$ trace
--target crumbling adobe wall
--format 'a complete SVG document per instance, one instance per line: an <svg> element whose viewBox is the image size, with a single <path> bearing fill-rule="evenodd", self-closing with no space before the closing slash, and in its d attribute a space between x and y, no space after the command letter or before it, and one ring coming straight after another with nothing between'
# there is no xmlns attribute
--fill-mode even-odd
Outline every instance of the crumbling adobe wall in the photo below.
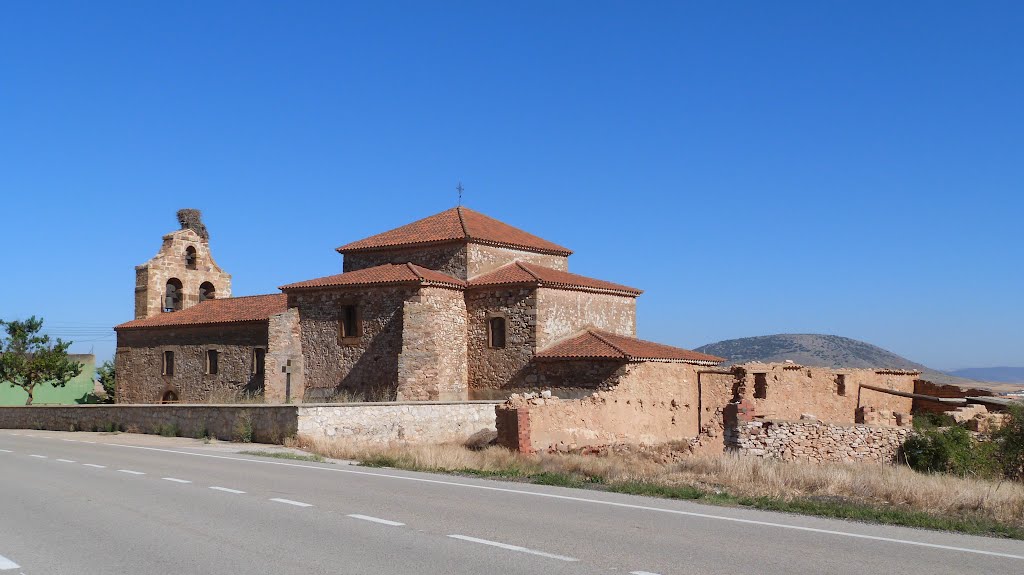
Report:
<svg viewBox="0 0 1024 575"><path fill-rule="evenodd" d="M840 425L814 421L786 421L764 420L741 422L729 432L727 440L730 448L741 454L787 461L842 462L867 462L894 463L902 445L912 430L905 427L881 427L865 425Z"/></svg>
<svg viewBox="0 0 1024 575"><path fill-rule="evenodd" d="M697 372L701 367L682 363L641 362L624 364L617 371L612 388L582 399L564 399L517 395L496 408L500 443L510 448L522 450L566 450L585 446L621 443L652 444L693 439L698 433L698 409Z"/></svg>
<svg viewBox="0 0 1024 575"><path fill-rule="evenodd" d="M944 398L961 398L971 396L977 397L994 396L991 391L974 388L962 388L958 386L937 384L926 380L916 379L914 383L914 393ZM955 406L919 399L914 399L912 409L916 413L941 413L955 409Z"/></svg>
<svg viewBox="0 0 1024 575"><path fill-rule="evenodd" d="M465 299L462 291L435 287L423 287L418 294L405 302L403 313L402 350L398 360L398 377L397 400L402 401L458 401L468 399L467 345L467 317Z"/></svg>

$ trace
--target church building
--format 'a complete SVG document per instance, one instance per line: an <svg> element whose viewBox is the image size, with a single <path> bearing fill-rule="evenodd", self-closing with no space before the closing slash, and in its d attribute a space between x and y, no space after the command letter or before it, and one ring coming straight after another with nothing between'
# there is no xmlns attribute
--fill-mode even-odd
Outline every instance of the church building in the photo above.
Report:
<svg viewBox="0 0 1024 575"><path fill-rule="evenodd" d="M230 403L248 395L270 403L325 402L358 400L451 401L506 398L512 393L547 390L562 398L581 397L607 387L625 367L641 364L670 373L680 364L715 367L724 359L636 339L636 301L638 289L569 272L569 249L464 207L458 207L337 248L343 258L342 273L280 286L280 293L232 298L231 277L213 261L207 232L195 210L179 211L181 229L165 236L156 257L136 268L135 319L117 326L117 400L132 403Z"/></svg>

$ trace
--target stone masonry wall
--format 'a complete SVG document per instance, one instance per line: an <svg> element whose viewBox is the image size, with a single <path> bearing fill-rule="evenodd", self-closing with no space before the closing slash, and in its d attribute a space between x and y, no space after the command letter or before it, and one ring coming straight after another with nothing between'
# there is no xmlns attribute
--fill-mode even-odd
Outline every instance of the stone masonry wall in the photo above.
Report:
<svg viewBox="0 0 1024 575"><path fill-rule="evenodd" d="M506 389L529 387L532 374L529 366L536 349L536 305L535 290L519 288L499 289L473 289L465 292L466 309L468 317L467 333L469 387L471 399L507 398ZM487 330L488 319L495 316L505 317L506 323L506 347L498 349L488 347Z"/></svg>
<svg viewBox="0 0 1024 575"><path fill-rule="evenodd" d="M434 287L421 288L420 293L405 302L403 314L402 350L398 360L398 382L397 397L399 401L419 400L446 401L466 400L468 396L467 339L467 313L463 291Z"/></svg>
<svg viewBox="0 0 1024 575"><path fill-rule="evenodd" d="M654 444L692 439L698 435L698 419L697 366L679 363L641 362L622 365L617 372L611 389L595 392L590 397L579 399L565 399L518 395L496 408L497 418L503 425L499 432L499 441L511 448L538 450L567 450L587 446L623 443L640 444ZM527 423L528 431L506 429L511 422ZM503 412L516 411L515 415Z"/></svg>
<svg viewBox="0 0 1024 575"><path fill-rule="evenodd" d="M396 403L317 405L302 406L298 413L298 431L300 439L340 440L373 443L462 443L476 435L494 434L495 428L495 402L470 402L448 403L417 402L413 403Z"/></svg>
<svg viewBox="0 0 1024 575"><path fill-rule="evenodd" d="M473 278L479 275L493 271L503 266L516 261L531 263L550 268L563 271L568 271L568 260L567 256L552 255L474 243L469 243L466 247L468 252L466 257L468 278ZM461 275L462 279L468 279Z"/></svg>
<svg viewBox="0 0 1024 575"><path fill-rule="evenodd" d="M620 335L632 337L636 337L636 298L631 297L549 288L538 288L536 292L537 308L537 349L542 349L561 339L574 334L588 327L593 327Z"/></svg>
<svg viewBox="0 0 1024 575"><path fill-rule="evenodd" d="M305 387L302 402L319 402L330 398L341 390L375 399L394 398L398 380L398 360L403 344L403 313L405 302L416 295L417 289L406 287L380 287L376 288L340 288L317 290L298 290L289 294L289 306L296 306L299 311L304 383ZM339 323L344 305L358 305L361 332L360 336L339 341Z"/></svg>
<svg viewBox="0 0 1024 575"><path fill-rule="evenodd" d="M742 454L788 461L799 460L821 462L855 462L866 461L882 463L894 463L903 443L912 431L907 427L878 427L863 425L843 425L829 424L817 421L797 421L793 422L767 420L743 422L728 432L727 444Z"/></svg>
<svg viewBox="0 0 1024 575"><path fill-rule="evenodd" d="M118 401L126 403L158 403L166 391L174 391L183 403L208 403L212 401L223 401L229 396L242 392L258 393L264 384L263 376L256 375L253 368L253 350L258 347L267 348L267 322L250 322L238 324L132 329L118 331L115 362ZM206 374L206 355L208 350L218 350L218 374ZM162 375L164 350L174 352L174 375Z"/></svg>
<svg viewBox="0 0 1024 575"><path fill-rule="evenodd" d="M264 443L281 443L284 439L295 435L297 430L296 406L232 405L118 405L36 406L0 407L0 429L40 429L60 431L106 431L113 430L150 434L171 433L188 437L208 436L227 441L238 440L245 429L251 429L252 441Z"/></svg>
<svg viewBox="0 0 1024 575"><path fill-rule="evenodd" d="M343 272L348 272L388 264L398 264L411 263L465 280L467 276L467 254L466 245L459 243L448 243L416 248L400 248L350 253L344 255Z"/></svg>
<svg viewBox="0 0 1024 575"><path fill-rule="evenodd" d="M265 360L265 402L270 403L285 403L301 401L305 388L298 308L291 308L286 311L270 317L268 323L268 345ZM290 387L287 375L281 370L291 361Z"/></svg>
<svg viewBox="0 0 1024 575"><path fill-rule="evenodd" d="M165 301L166 285L169 279L175 278L182 282L182 309L190 307L199 302L200 285L205 281L214 284L216 298L221 299L231 297L231 276L223 271L212 258L208 242L191 229L183 229L164 236L162 245L157 255L146 263L136 267L135 308L135 319L141 319L162 313ZM193 247L196 251L196 264L195 269L186 268L185 255L187 247Z"/></svg>

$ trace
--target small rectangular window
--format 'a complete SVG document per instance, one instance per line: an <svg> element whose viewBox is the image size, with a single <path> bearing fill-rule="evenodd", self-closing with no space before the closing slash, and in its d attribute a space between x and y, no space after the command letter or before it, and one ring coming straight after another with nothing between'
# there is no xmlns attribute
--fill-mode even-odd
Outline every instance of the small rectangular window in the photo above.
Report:
<svg viewBox="0 0 1024 575"><path fill-rule="evenodd" d="M767 373L755 373L754 392L754 397L760 399L765 399L767 396Z"/></svg>
<svg viewBox="0 0 1024 575"><path fill-rule="evenodd" d="M264 375L265 369L265 360L266 350L262 348L255 348L253 358L253 373L258 376Z"/></svg>
<svg viewBox="0 0 1024 575"><path fill-rule="evenodd" d="M846 396L846 378L845 374L836 374L836 391L837 395L842 396Z"/></svg>
<svg viewBox="0 0 1024 575"><path fill-rule="evenodd" d="M173 375L174 371L174 351L163 351L162 371L162 375L166 375L168 376Z"/></svg>
<svg viewBox="0 0 1024 575"><path fill-rule="evenodd" d="M216 350L208 350L206 356L206 374L214 375L218 373L218 368L219 352Z"/></svg>
<svg viewBox="0 0 1024 575"><path fill-rule="evenodd" d="M488 320L488 346L491 348L506 348L506 321L504 317L493 317Z"/></svg>
<svg viewBox="0 0 1024 575"><path fill-rule="evenodd" d="M341 306L339 322L339 338L348 338L359 337L361 334L359 316L357 306L353 305Z"/></svg>

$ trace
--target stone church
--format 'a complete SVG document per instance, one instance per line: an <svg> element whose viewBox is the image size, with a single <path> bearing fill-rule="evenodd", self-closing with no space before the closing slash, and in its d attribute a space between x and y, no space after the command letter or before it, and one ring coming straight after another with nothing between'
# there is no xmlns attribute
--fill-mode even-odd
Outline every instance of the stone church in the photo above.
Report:
<svg viewBox="0 0 1024 575"><path fill-rule="evenodd" d="M208 233L195 210L179 211L180 229L165 236L156 257L136 268L135 319L117 326L117 400L132 403L184 402L188 403L233 402L246 396L269 403L365 400L439 401L505 398L516 392L548 390L562 398L583 397L613 385L624 372L640 367L655 378L724 362L721 358L636 339L636 300L639 289L568 272L571 250L464 207L458 207L337 248L343 259L342 273L285 285L275 294L232 297L230 276L213 261Z"/></svg>

